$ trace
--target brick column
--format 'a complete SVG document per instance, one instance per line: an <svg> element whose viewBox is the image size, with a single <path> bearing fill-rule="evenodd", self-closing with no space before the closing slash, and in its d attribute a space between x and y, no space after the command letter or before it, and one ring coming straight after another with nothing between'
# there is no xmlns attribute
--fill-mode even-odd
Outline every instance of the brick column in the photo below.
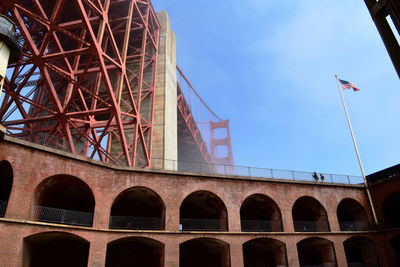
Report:
<svg viewBox="0 0 400 267"><path fill-rule="evenodd" d="M291 207L287 208L286 207L281 210L282 217L283 231L286 232L294 232L294 225L293 220Z"/></svg>
<svg viewBox="0 0 400 267"><path fill-rule="evenodd" d="M165 242L164 252L165 258L165 262L164 266L167 267L179 267L179 243L177 239L175 238L170 238L169 240Z"/></svg>
<svg viewBox="0 0 400 267"><path fill-rule="evenodd" d="M347 262L344 248L343 241L342 239L335 239L335 241L333 241L334 249L335 250L337 266L347 266Z"/></svg>
<svg viewBox="0 0 400 267"><path fill-rule="evenodd" d="M326 205L325 208L327 213L329 225L332 232L338 232L340 231L340 227L339 224L336 210L337 206L335 205Z"/></svg>
<svg viewBox="0 0 400 267"><path fill-rule="evenodd" d="M286 242L286 249L288 264L289 267L300 267L298 254L297 247L297 241L295 240L290 240Z"/></svg>
<svg viewBox="0 0 400 267"><path fill-rule="evenodd" d="M106 262L107 240L106 236L93 235L90 245L88 261L88 267L104 267Z"/></svg>
<svg viewBox="0 0 400 267"><path fill-rule="evenodd" d="M179 212L179 205L166 205L165 216L165 230L172 231L179 231L179 225L180 221Z"/></svg>
<svg viewBox="0 0 400 267"><path fill-rule="evenodd" d="M244 266L243 253L242 246L241 242L232 242L231 244L230 242L230 247L231 263L231 267L242 267Z"/></svg>
<svg viewBox="0 0 400 267"><path fill-rule="evenodd" d="M32 203L33 192L34 188L30 185L28 180L25 183L23 174L18 172L18 170L14 170L14 177L13 184L6 211L6 218L20 219L29 220L30 210Z"/></svg>
<svg viewBox="0 0 400 267"><path fill-rule="evenodd" d="M239 205L238 209L236 205L232 205L226 208L228 208L228 223L229 231L232 232L241 232L241 226L240 211L240 207Z"/></svg>

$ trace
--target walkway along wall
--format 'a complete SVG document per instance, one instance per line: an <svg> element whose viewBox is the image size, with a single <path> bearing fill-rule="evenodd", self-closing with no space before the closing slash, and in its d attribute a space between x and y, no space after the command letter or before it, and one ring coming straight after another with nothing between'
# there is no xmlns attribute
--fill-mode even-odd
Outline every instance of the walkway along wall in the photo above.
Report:
<svg viewBox="0 0 400 267"><path fill-rule="evenodd" d="M188 266L187 260L179 251L196 254L194 248L202 251L208 249L215 251L204 259L214 261L207 266L248 266L263 259L260 255L272 255L268 260L280 266L300 267L299 259L330 266L347 266L344 242L356 236L362 241L346 242L348 249L360 249L360 259L354 259L375 266L372 259L363 257L363 247L375 249L380 266L388 266L381 233L374 230L359 230L354 222L347 231L340 231L345 222L338 223L337 209L342 200L351 199L360 204L367 215L366 224L371 225L372 220L364 188L360 185L349 185L307 182L297 182L268 179L251 179L244 177L212 176L201 176L192 173L164 172L131 169L107 165L7 137L0 144L0 168L1 180L12 180L12 190L8 197L5 212L0 220L0 262L6 266L34 266L32 262L41 261L41 254L47 254L51 260L52 255L60 255L71 247L80 248L73 260L80 261L83 266L117 266L116 259L128 254L117 255L130 248L149 247L142 255L153 255L156 259L150 266ZM137 208L131 216L117 212L112 205L126 201L138 201L149 207L145 210ZM308 197L311 207L302 207L304 213L314 209L315 213L305 214L299 221L293 222L294 205L302 197ZM275 203L279 210L269 217L257 218L257 203ZM182 218L181 207L184 202L204 215L199 218ZM247 198L246 207L255 202L253 210L246 212L247 228L242 232L241 207ZM120 227L112 227L110 215L132 220ZM93 206L88 205L84 210L78 210L83 205L73 205L80 199L93 199ZM327 223L331 231L316 232L319 223ZM189 223L198 230L182 230L182 222ZM134 258L127 257L122 260L142 261L146 259L137 254ZM283 231L275 232L282 228L270 227L275 221L282 222ZM253 247L254 254L243 253L244 247ZM220 228L222 220L228 221L225 230ZM251 223L260 223L255 229L251 231ZM146 214L147 209L158 211L153 214ZM164 223L150 224L159 218ZM296 223L304 226L295 232ZM135 192L134 196L129 197L126 192ZM63 217L56 217L59 211L63 212ZM47 207L41 207L42 203L46 203ZM76 213L68 213L74 208ZM89 213L91 220L85 219ZM122 203L119 210L124 211ZM310 264L304 261L301 265ZM39 208L40 212L33 214ZM226 211L226 216L220 212ZM157 202L157 206L150 206Z"/></svg>

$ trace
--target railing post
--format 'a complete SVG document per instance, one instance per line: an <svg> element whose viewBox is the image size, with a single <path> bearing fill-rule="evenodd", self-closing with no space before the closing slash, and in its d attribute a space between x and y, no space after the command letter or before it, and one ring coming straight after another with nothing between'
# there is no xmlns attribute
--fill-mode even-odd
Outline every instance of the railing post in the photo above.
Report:
<svg viewBox="0 0 400 267"><path fill-rule="evenodd" d="M224 163L224 174L227 175L226 170L226 165Z"/></svg>
<svg viewBox="0 0 400 267"><path fill-rule="evenodd" d="M291 172L293 180L295 180L295 177L293 169Z"/></svg>
<svg viewBox="0 0 400 267"><path fill-rule="evenodd" d="M332 174L330 174L331 181L333 184L333 178Z"/></svg>
<svg viewBox="0 0 400 267"><path fill-rule="evenodd" d="M347 175L348 183L351 184L349 175Z"/></svg>
<svg viewBox="0 0 400 267"><path fill-rule="evenodd" d="M271 170L271 178L274 178L273 173L273 169L269 169Z"/></svg>
<svg viewBox="0 0 400 267"><path fill-rule="evenodd" d="M251 177L251 170L249 166L248 169L248 176Z"/></svg>

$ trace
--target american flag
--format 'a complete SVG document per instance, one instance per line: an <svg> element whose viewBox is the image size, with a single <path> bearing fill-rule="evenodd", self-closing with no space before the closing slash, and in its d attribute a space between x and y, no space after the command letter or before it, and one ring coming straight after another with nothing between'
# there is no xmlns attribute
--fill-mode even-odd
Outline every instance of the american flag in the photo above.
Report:
<svg viewBox="0 0 400 267"><path fill-rule="evenodd" d="M339 81L341 85L344 90L353 89L355 91L360 91L360 89L354 84L350 82L343 80L339 79Z"/></svg>

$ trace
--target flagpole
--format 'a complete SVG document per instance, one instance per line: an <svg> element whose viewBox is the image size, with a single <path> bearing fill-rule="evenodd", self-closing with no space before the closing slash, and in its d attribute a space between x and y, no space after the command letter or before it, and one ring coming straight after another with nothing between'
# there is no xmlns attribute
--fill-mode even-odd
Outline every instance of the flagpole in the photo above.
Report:
<svg viewBox="0 0 400 267"><path fill-rule="evenodd" d="M358 161L362 175L367 194L367 195L373 216L374 221L376 226L377 225L379 224L376 214L373 202L371 196L369 188L360 157L357 146L353 131L348 114L347 108L344 99L342 91L339 82L338 77L335 73L335 77L337 82L338 88L341 98L344 109L346 116L348 124L351 134L354 146L357 156Z"/></svg>

